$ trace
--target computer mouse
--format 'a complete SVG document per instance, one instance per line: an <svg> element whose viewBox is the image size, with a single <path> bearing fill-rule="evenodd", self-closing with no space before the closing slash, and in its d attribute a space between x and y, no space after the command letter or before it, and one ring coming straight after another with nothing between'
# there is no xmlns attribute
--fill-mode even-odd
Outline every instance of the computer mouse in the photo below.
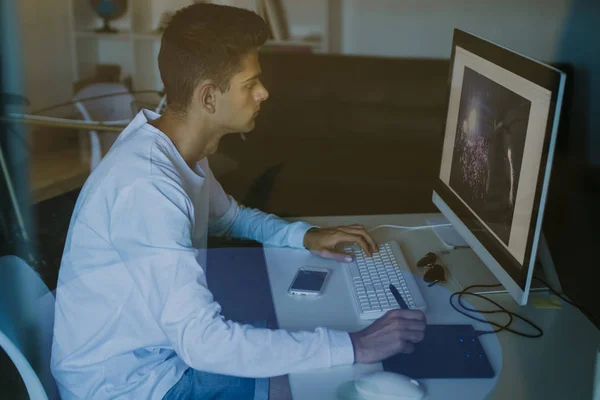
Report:
<svg viewBox="0 0 600 400"><path fill-rule="evenodd" d="M355 388L364 399L369 400L422 400L425 394L424 391L417 381L411 379L405 376L391 372L383 371L380 371L364 376L354 382Z"/></svg>

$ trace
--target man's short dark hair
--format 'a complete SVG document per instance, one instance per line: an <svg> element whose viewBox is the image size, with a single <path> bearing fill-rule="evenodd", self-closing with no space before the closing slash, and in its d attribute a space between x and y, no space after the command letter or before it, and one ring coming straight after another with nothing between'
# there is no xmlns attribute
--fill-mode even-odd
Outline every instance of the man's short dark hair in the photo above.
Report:
<svg viewBox="0 0 600 400"><path fill-rule="evenodd" d="M158 59L159 70L166 92L169 108L182 112L187 110L195 89L200 82L206 79L211 80L223 93L228 90L231 77L240 70L241 58L249 52L264 44L268 37L268 27L262 18L250 10L207 3L198 3L183 8L176 12L170 20L163 34Z"/></svg>

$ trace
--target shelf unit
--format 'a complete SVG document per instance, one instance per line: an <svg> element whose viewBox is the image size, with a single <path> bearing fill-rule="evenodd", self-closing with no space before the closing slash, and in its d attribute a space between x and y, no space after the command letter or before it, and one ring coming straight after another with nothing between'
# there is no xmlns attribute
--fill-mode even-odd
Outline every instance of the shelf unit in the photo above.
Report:
<svg viewBox="0 0 600 400"><path fill-rule="evenodd" d="M195 0L127 0L127 10L124 16L110 23L111 27L118 29L119 33L97 33L96 29L102 27L102 20L94 13L89 0L70 0L70 20L72 59L73 83L94 76L97 64L120 64L123 78L130 76L133 90L163 90L157 63L161 34L157 30L164 12L171 12L193 3ZM291 40L269 40L264 48L276 51L283 49L292 50L296 47L310 47L314 53L330 52L330 14L331 6L340 0L282 0L286 12ZM258 4L256 0L215 0L211 2L246 8L258 12ZM307 36L317 36L320 40L302 40Z"/></svg>

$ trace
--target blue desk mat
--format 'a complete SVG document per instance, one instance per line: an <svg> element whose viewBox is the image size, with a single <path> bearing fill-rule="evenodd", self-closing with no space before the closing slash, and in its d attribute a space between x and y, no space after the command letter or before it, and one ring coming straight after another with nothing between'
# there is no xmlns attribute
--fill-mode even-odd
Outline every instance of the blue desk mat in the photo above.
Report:
<svg viewBox="0 0 600 400"><path fill-rule="evenodd" d="M222 307L222 315L227 319L243 323L251 323L255 321L265 321L268 328L278 328L264 256L263 247L236 247L234 248L219 248L209 249L207 253L207 283L215 299Z"/></svg>
<svg viewBox="0 0 600 400"><path fill-rule="evenodd" d="M207 283L215 299L222 307L221 314L227 319L242 323L250 324L258 328L269 328L274 329L278 327L262 247L254 247L248 248L237 247L233 248L217 248L208 250L207 259ZM254 400L265 400L269 398L269 390L270 382L268 378L256 378Z"/></svg>
<svg viewBox="0 0 600 400"><path fill-rule="evenodd" d="M415 344L415 351L410 354L397 354L387 359L382 362L384 370L401 374L414 379L449 378L491 378L495 376L487 356L471 325L428 325L425 331L425 337L422 342Z"/></svg>

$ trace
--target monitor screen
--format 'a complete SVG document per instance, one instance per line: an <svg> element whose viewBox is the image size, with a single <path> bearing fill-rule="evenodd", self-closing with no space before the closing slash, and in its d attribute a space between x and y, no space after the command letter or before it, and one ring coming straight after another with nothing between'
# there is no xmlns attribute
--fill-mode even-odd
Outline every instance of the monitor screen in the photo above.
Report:
<svg viewBox="0 0 600 400"><path fill-rule="evenodd" d="M435 191L451 212L466 227L486 256L491 256L521 289L525 290L530 268L534 261L550 170L552 150L558 122L559 92L564 84L564 74L548 66L467 33L457 30L454 38L451 64L449 101L439 178Z"/></svg>

